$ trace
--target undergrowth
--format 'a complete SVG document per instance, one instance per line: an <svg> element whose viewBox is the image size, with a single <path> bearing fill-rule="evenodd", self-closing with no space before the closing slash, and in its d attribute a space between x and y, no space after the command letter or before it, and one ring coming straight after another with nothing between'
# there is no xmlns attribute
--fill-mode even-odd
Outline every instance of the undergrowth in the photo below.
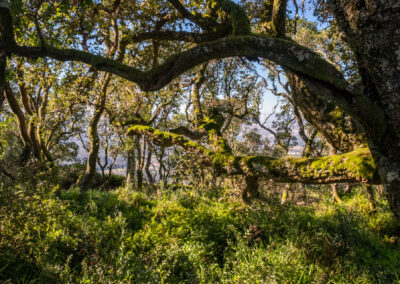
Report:
<svg viewBox="0 0 400 284"><path fill-rule="evenodd" d="M324 193L319 201L307 206L284 206L255 202L249 206L223 192L202 193L192 189L172 187L156 194L148 195L122 188L109 192L91 191L83 194L75 189L56 194L57 189L39 189L31 190L24 188L2 189L0 195L0 280L18 283L218 283L400 283L399 225L392 216L386 203L380 199L375 213L370 211L367 198L360 189L345 197L342 205L334 204L328 194Z"/></svg>

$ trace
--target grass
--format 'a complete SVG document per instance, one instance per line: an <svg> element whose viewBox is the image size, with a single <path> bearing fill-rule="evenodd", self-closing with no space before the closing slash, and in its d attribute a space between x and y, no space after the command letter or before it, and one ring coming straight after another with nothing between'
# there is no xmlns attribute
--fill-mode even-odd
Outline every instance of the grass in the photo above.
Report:
<svg viewBox="0 0 400 284"><path fill-rule="evenodd" d="M379 198L376 213L370 211L368 201L363 192L359 189L345 196L343 204L339 205L332 202L328 193L323 191L315 201L307 206L283 206L256 202L251 206L246 205L232 195L216 190L203 193L192 189L172 187L157 194L147 195L122 188L109 192L92 191L82 194L76 190L65 191L58 197L50 189L20 190L2 189L0 196L0 280L18 283L231 283L400 283L399 225L392 216L386 203Z"/></svg>

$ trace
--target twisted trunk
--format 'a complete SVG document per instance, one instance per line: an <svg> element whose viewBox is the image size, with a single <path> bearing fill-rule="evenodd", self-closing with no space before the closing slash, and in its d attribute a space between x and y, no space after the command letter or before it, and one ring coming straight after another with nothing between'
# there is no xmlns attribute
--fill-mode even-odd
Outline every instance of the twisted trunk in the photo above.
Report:
<svg viewBox="0 0 400 284"><path fill-rule="evenodd" d="M137 142L136 145L137 159L136 168L137 188L138 190L142 190L143 186L143 170L144 160L145 144L143 143L141 143L142 136L135 137Z"/></svg>
<svg viewBox="0 0 400 284"><path fill-rule="evenodd" d="M98 133L98 124L105 110L105 107L107 95L107 89L111 79L111 75L107 74L104 78L104 82L95 108L94 114L89 124L88 134L90 141L90 149L85 172L81 179L80 184L80 190L84 191L88 190L96 172L96 162L97 162L100 145L100 139Z"/></svg>
<svg viewBox="0 0 400 284"><path fill-rule="evenodd" d="M154 179L152 174L150 170L151 161L153 152L152 151L149 144L151 142L147 141L146 142L148 145L147 155L146 159L145 170L148 180L149 184L152 186L154 183Z"/></svg>
<svg viewBox="0 0 400 284"><path fill-rule="evenodd" d="M134 187L135 179L135 171L136 165L135 154L134 149L129 149L127 153L127 160L126 179L125 184L130 187Z"/></svg>

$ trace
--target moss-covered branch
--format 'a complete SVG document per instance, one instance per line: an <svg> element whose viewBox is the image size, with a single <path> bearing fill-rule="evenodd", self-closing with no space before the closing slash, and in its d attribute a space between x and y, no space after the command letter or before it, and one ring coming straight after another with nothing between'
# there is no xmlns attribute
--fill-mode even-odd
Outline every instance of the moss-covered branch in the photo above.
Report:
<svg viewBox="0 0 400 284"><path fill-rule="evenodd" d="M132 135L136 134L147 135L156 143L166 147L174 146L179 146L188 151L194 152L203 155L207 165L212 166L224 173L234 175L255 176L269 178L279 182L297 182L317 184L344 182L363 182L373 184L379 183L375 165L372 156L367 148L361 148L345 154L327 156L319 158L303 158L287 157L279 159L263 156L235 156L229 152L219 152L213 151L198 143L190 140L183 136L158 130L154 128L146 126L135 126L129 129L128 134Z"/></svg>
<svg viewBox="0 0 400 284"><path fill-rule="evenodd" d="M197 46L179 54L172 56L158 67L146 72L120 63L114 60L75 49L62 49L50 46L17 46L8 31L2 38L3 42L0 47L14 54L30 58L49 57L62 61L79 61L90 65L100 70L110 72L139 84L145 90L158 90L182 73L208 60L236 56L262 57L288 67L292 70L302 73L310 77L324 82L344 91L350 91L349 86L340 72L336 68L325 61L316 53L289 40L256 36L242 36L223 38L216 41ZM0 7L0 16L2 20L10 19L10 10ZM4 25L1 29L9 31L13 22L0 21Z"/></svg>
<svg viewBox="0 0 400 284"><path fill-rule="evenodd" d="M286 12L287 0L274 0L273 4L272 19L272 26L271 24L272 33L276 35L277 36L285 36L286 30Z"/></svg>
<svg viewBox="0 0 400 284"><path fill-rule="evenodd" d="M208 31L214 27L218 26L218 24L216 20L209 16L200 14L196 12L192 12L188 11L180 1L181 0L168 0L181 15L185 18L194 23L203 29L207 31Z"/></svg>
<svg viewBox="0 0 400 284"><path fill-rule="evenodd" d="M150 137L154 143L164 147L179 146L188 151L199 153L208 156L212 155L212 151L211 151L205 147L198 143L190 140L185 137L185 136L169 132L161 131L149 126L141 125L136 125L128 129L128 135L146 135Z"/></svg>
<svg viewBox="0 0 400 284"><path fill-rule="evenodd" d="M136 34L127 35L123 40L126 44L140 42L148 40L171 41L177 41L190 42L199 43L212 41L217 39L221 36L212 33L208 34L180 31L179 32L175 31L154 31L150 32L147 32Z"/></svg>
<svg viewBox="0 0 400 284"><path fill-rule="evenodd" d="M361 148L347 153L316 158L303 158L287 157L279 159L273 159L266 157L242 157L241 159L246 161L246 163L249 167L250 171L265 172L272 178L280 182L297 182L318 184L321 183L351 182L361 182L375 184L380 183L378 177L374 161L368 148Z"/></svg>
<svg viewBox="0 0 400 284"><path fill-rule="evenodd" d="M177 127L168 131L174 134L182 135L189 138L193 140L198 140L204 137L207 133L206 131L202 130L193 130L188 128L188 127L183 126L179 126Z"/></svg>

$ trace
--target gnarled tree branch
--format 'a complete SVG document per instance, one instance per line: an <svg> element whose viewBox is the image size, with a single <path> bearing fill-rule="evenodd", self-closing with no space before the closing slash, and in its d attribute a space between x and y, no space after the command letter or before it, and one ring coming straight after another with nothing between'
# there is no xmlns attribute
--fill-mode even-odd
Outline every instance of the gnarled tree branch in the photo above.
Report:
<svg viewBox="0 0 400 284"><path fill-rule="evenodd" d="M213 151L198 143L190 140L183 136L158 130L154 128L146 126L134 126L127 131L129 135L139 134L149 136L155 143L165 147L169 147L174 145L203 156L205 165L214 167L222 173L233 175L255 176L268 178L278 182L291 183L298 182L314 184L321 184L343 182L363 182L373 184L379 183L375 165L372 156L367 148L360 148L352 152L338 155L333 155L316 158L302 158L286 157L279 159L263 156L236 156L228 152L223 152Z"/></svg>

